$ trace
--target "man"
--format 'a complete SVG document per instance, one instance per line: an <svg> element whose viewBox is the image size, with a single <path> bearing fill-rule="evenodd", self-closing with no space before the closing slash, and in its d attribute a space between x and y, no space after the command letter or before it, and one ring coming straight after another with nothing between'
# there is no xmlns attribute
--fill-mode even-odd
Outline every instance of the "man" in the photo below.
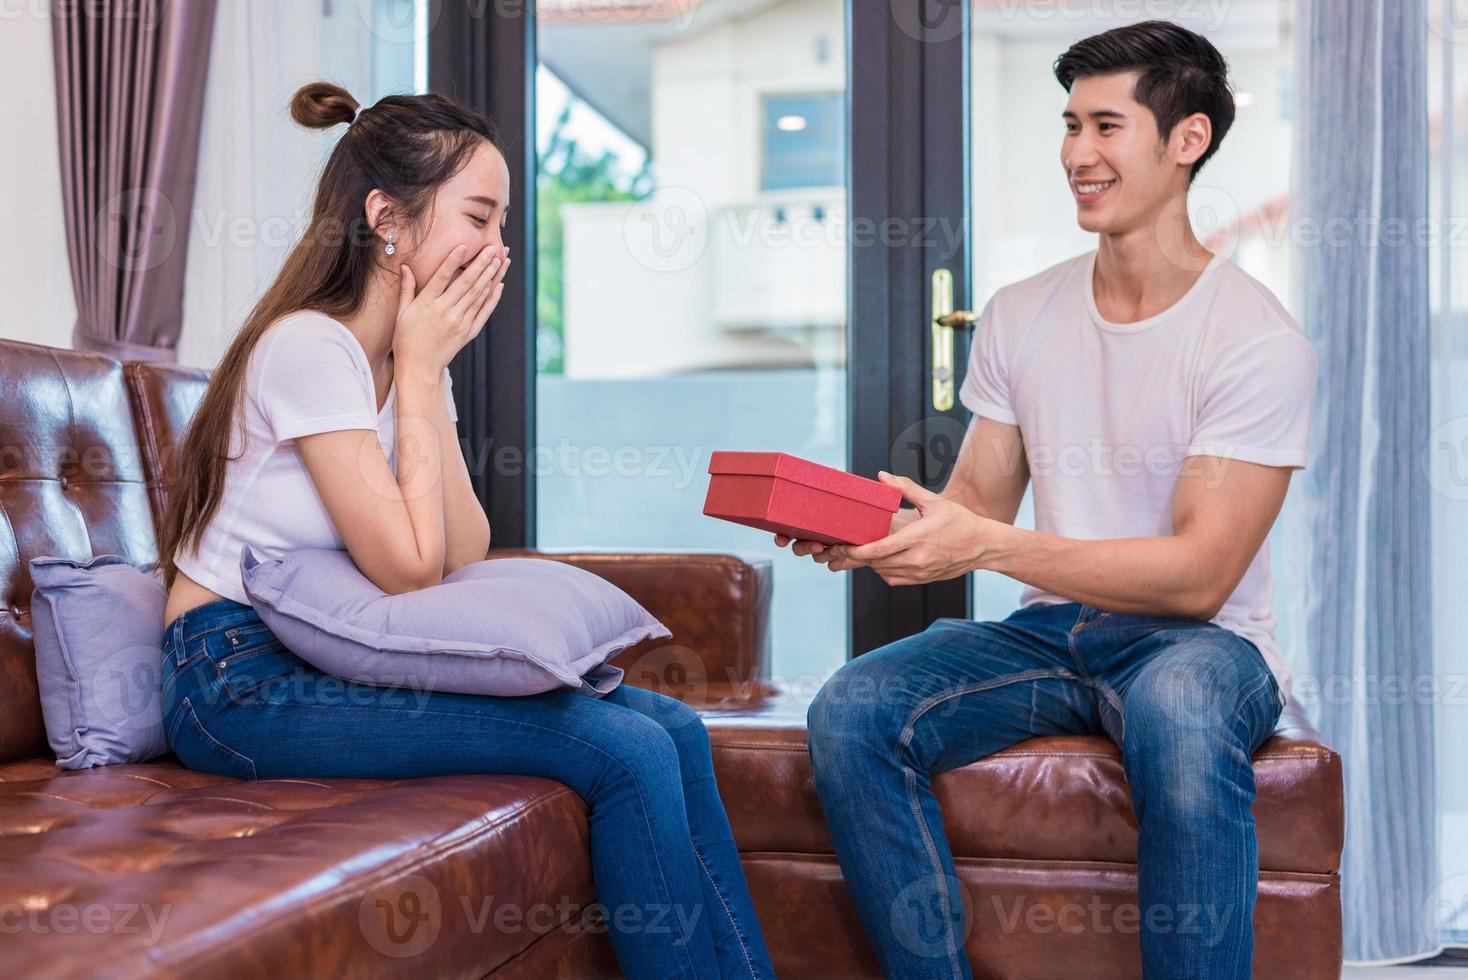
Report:
<svg viewBox="0 0 1468 980"><path fill-rule="evenodd" d="M975 414L951 479L940 495L884 473L916 508L899 511L888 538L856 548L795 541L794 550L839 571L867 565L891 585L924 584L987 568L1025 582L1021 608L1000 623L950 619L846 663L822 689L809 710L810 757L836 851L865 928L889 977L970 977L963 946L970 924L930 778L1033 736L1104 732L1120 746L1139 824L1137 909L1131 910L1148 979L1249 977L1257 870L1251 755L1274 729L1288 692L1288 671L1276 643L1266 536L1285 498L1292 470L1305 465L1315 355L1295 322L1265 287L1197 242L1187 220L1186 191L1235 118L1224 59L1205 38L1172 24L1153 20L1080 40L1057 60L1054 73L1068 92L1060 157L1081 227L1098 234L1098 248L996 292L982 313L960 399ZM1034 487L1036 530L1011 526L1030 480Z"/></svg>

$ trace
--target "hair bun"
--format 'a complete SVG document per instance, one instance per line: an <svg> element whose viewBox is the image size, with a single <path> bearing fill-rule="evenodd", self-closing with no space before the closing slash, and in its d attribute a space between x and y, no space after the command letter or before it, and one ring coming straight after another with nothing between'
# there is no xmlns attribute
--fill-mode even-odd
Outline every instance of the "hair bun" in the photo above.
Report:
<svg viewBox="0 0 1468 980"><path fill-rule="evenodd" d="M319 81L303 85L292 98L290 108L292 117L298 124L310 128L322 129L353 121L359 106L358 101L341 86L329 82Z"/></svg>

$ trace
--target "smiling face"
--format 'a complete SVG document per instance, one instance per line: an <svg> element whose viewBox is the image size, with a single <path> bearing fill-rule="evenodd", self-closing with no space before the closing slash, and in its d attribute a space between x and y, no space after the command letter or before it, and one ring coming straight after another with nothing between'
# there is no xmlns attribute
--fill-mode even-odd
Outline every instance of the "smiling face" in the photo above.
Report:
<svg viewBox="0 0 1468 980"><path fill-rule="evenodd" d="M1115 235L1153 225L1166 203L1187 192L1190 170L1207 145L1209 125L1207 116L1198 112L1181 120L1164 141L1152 111L1133 98L1138 71L1076 78L1063 114L1065 130L1060 157L1071 194L1076 202L1078 224L1087 231Z"/></svg>
<svg viewBox="0 0 1468 980"><path fill-rule="evenodd" d="M465 245L465 266L487 245L503 248L502 234L506 221L510 182L506 161L496 148L486 142L477 147L459 172L437 188L428 214L422 221L421 240L398 230L399 260L407 262L419 287L430 279L456 246ZM389 262L389 266L396 274L396 264Z"/></svg>

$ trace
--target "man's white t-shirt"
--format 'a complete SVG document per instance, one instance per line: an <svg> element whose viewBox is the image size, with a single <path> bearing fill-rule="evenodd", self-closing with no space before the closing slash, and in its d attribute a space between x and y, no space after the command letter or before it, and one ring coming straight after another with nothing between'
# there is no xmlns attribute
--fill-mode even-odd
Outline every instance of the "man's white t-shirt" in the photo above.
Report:
<svg viewBox="0 0 1468 980"><path fill-rule="evenodd" d="M1171 535L1173 499L1184 457L1199 455L1291 468L1304 468L1316 370L1314 351L1297 324L1268 289L1231 262L1217 255L1183 297L1162 313L1130 324L1103 320L1094 301L1094 250L998 290L981 313L959 399L975 414L1019 427L1031 473L1036 531L1087 540ZM1256 644L1287 700L1291 673L1274 639L1273 587L1267 540L1213 621ZM1028 585L1022 590L1021 605L1072 601ZM1216 479L1217 469L1204 469L1205 478Z"/></svg>
<svg viewBox="0 0 1468 980"><path fill-rule="evenodd" d="M376 389L365 353L355 336L340 322L316 311L301 311L279 319L264 332L250 356L242 393L243 445L238 426L234 428L220 505L201 536L197 555L181 547L174 557L178 568L193 580L224 597L248 604L239 569L241 547L247 543L262 561L302 548L346 549L344 542L334 525L301 458L294 439L310 434L343 429L374 429L391 468L396 472L396 386L391 385L381 411L376 407ZM448 370L443 372L449 418L457 422Z"/></svg>

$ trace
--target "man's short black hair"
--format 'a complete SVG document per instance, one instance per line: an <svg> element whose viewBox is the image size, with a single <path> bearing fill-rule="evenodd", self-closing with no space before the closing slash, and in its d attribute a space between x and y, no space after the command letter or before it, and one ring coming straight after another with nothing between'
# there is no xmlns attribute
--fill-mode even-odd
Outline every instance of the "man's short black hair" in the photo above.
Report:
<svg viewBox="0 0 1468 980"><path fill-rule="evenodd" d="M1235 117L1235 102L1227 80L1227 63L1219 51L1203 36L1168 21L1153 20L1115 28L1076 42L1053 63L1054 74L1068 93L1076 79L1139 70L1133 98L1152 111L1164 142L1178 121L1198 111L1206 114L1212 123L1212 138L1209 146L1196 162L1189 176L1189 183L1220 146Z"/></svg>

